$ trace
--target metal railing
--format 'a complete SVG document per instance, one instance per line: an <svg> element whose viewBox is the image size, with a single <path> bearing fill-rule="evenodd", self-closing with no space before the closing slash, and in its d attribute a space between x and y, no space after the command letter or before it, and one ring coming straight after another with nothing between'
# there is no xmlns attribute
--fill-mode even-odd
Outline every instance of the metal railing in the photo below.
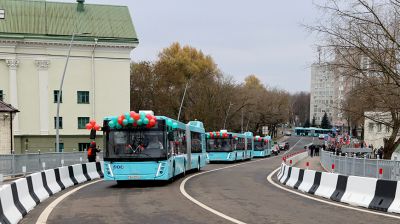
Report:
<svg viewBox="0 0 400 224"><path fill-rule="evenodd" d="M56 168L61 166L65 166L87 162L87 151L80 151L80 152L46 153L40 153L14 154L0 155L0 175L6 176L12 176L23 175L29 173L37 172L42 170ZM102 160L103 156L102 152L97 153L98 158L96 159Z"/></svg>
<svg viewBox="0 0 400 224"><path fill-rule="evenodd" d="M353 157L336 155L332 152L326 151L321 151L320 159L321 163L325 170L331 171L339 174L348 175L370 177L381 179L400 181L400 161L373 159Z"/></svg>

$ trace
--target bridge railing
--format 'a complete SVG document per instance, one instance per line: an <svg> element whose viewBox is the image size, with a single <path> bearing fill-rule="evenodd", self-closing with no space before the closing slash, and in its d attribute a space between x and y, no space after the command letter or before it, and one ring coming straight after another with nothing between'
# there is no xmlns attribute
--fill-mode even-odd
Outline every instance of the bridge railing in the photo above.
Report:
<svg viewBox="0 0 400 224"><path fill-rule="evenodd" d="M8 176L14 176L21 175L29 173L37 172L45 169L49 169L76 164L88 162L87 157L87 151L71 152L64 152L56 153L58 152L43 153L37 152L39 153L14 154L0 155L0 175L7 177ZM103 154L101 152L97 154L99 160L103 160Z"/></svg>
<svg viewBox="0 0 400 224"><path fill-rule="evenodd" d="M320 157L321 164L326 170L334 172L340 174L344 175L348 175L370 177L381 179L400 181L400 161L387 160L373 159L362 158L336 155L332 152L326 151L322 151Z"/></svg>

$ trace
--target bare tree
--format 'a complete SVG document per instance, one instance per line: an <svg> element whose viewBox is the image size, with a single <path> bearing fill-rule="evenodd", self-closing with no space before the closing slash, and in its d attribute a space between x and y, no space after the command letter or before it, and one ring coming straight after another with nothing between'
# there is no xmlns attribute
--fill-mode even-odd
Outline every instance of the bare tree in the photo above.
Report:
<svg viewBox="0 0 400 224"><path fill-rule="evenodd" d="M400 143L397 137L400 129L400 75L399 71L400 49L399 35L400 29L400 1L394 0L373 1L369 0L351 0L347 1L333 0L326 0L324 4L317 5L324 13L324 18L319 19L320 23L314 26L308 26L309 29L321 34L322 39L321 43L333 60L333 64L337 73L353 85L347 96L355 98L365 108L347 106L340 108L350 115L364 117L367 110L390 114L391 119L387 120L372 116L368 118L378 123L388 125L392 131L390 137L384 140L384 158L389 159L394 151Z"/></svg>

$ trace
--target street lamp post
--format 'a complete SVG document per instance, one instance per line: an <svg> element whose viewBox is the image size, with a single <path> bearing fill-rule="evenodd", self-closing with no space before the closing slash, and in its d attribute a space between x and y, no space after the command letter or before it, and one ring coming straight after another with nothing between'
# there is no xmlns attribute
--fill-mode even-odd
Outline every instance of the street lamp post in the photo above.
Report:
<svg viewBox="0 0 400 224"><path fill-rule="evenodd" d="M64 68L63 73L61 80L60 87L58 91L57 98L57 103L56 122L56 152L59 152L60 150L59 145L60 141L59 136L59 123L60 119L59 114L60 105L62 89L65 76L67 67L69 60L71 50L75 35L82 35L91 34L89 33L73 33L71 39L67 56Z"/></svg>
<svg viewBox="0 0 400 224"><path fill-rule="evenodd" d="M229 114L230 109L233 104L230 102L229 101L229 105L226 116L225 115L224 125L223 129L225 130L225 129L227 118Z"/></svg>

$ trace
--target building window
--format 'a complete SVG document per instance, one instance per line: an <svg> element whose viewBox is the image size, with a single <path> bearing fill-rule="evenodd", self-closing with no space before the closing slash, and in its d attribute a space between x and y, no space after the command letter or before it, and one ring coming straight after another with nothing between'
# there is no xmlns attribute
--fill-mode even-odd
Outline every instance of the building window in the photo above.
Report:
<svg viewBox="0 0 400 224"><path fill-rule="evenodd" d="M3 90L0 90L0 101L4 101L4 97Z"/></svg>
<svg viewBox="0 0 400 224"><path fill-rule="evenodd" d="M63 121L62 117L59 117L59 129L62 129L63 127ZM57 117L54 117L54 127L56 130L56 123Z"/></svg>
<svg viewBox="0 0 400 224"><path fill-rule="evenodd" d="M87 151L88 147L89 149L90 143L78 143L79 152L80 151Z"/></svg>
<svg viewBox="0 0 400 224"><path fill-rule="evenodd" d="M370 122L368 125L369 132L373 132L374 127L374 123Z"/></svg>
<svg viewBox="0 0 400 224"><path fill-rule="evenodd" d="M64 143L59 143L59 152L63 152L64 150ZM55 142L55 151L57 149L56 144Z"/></svg>
<svg viewBox="0 0 400 224"><path fill-rule="evenodd" d="M89 91L77 91L77 100L78 104L89 104Z"/></svg>
<svg viewBox="0 0 400 224"><path fill-rule="evenodd" d="M58 99L58 96L59 90L54 90L53 93L54 99L54 103L57 103ZM60 103L62 103L62 93L61 91L60 99Z"/></svg>
<svg viewBox="0 0 400 224"><path fill-rule="evenodd" d="M377 124L377 131L380 132L382 131L382 124Z"/></svg>
<svg viewBox="0 0 400 224"><path fill-rule="evenodd" d="M86 128L86 124L89 123L89 117L78 117L78 129L84 129Z"/></svg>

